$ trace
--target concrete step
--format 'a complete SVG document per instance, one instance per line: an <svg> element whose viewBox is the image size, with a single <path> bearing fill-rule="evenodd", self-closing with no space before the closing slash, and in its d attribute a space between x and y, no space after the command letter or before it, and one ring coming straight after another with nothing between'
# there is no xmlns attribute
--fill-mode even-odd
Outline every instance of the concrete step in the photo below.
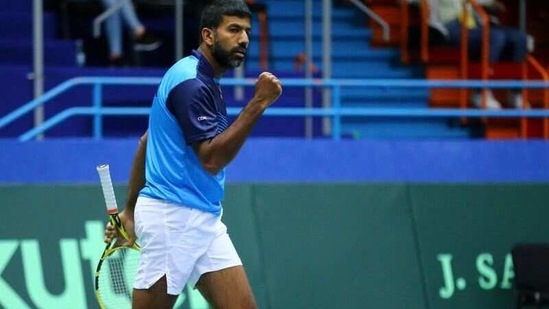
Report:
<svg viewBox="0 0 549 309"><path fill-rule="evenodd" d="M394 68L387 64L382 62L376 63L374 62L366 63L357 62L351 63L333 62L332 67L332 77L337 78L413 78L415 73L405 68ZM283 71L293 71L295 67L293 61L276 60L269 63L269 68L274 70ZM248 67L256 69L259 68L259 62L255 63L251 62ZM321 63L315 63L318 70L322 69ZM360 69L348 69L354 65L355 65Z"/></svg>
<svg viewBox="0 0 549 309"><path fill-rule="evenodd" d="M331 45L338 47L332 49L332 56L334 60L339 59L354 60L356 59L382 61L387 61L395 59L399 56L399 52L394 49L370 49L366 43L354 41L342 41ZM292 60L299 54L305 52L305 42L302 40L273 41L269 44L269 55L271 59ZM260 55L260 47L258 42L250 45L248 51L248 61ZM322 42L318 41L314 41L312 47L313 59L319 60L322 53Z"/></svg>
<svg viewBox="0 0 549 309"><path fill-rule="evenodd" d="M401 98L393 99L385 97L374 97L372 98L363 98L355 100L351 100L343 98L342 99L341 105L345 107L357 107L364 108L362 107L377 108L427 108L427 101L423 100L416 100Z"/></svg>
<svg viewBox="0 0 549 309"><path fill-rule="evenodd" d="M14 12L12 13L21 12L32 12L33 5L33 1L27 0L23 1L17 0L4 0L0 1L0 12Z"/></svg>
<svg viewBox="0 0 549 309"><path fill-rule="evenodd" d="M379 98L383 98L388 102L393 102L397 103L404 102L421 102L426 103L430 96L429 89L415 89L395 88L391 89L386 87L384 88L349 87L343 87L341 90L342 101L343 100L353 106L358 106L362 102L370 102L378 100Z"/></svg>
<svg viewBox="0 0 549 309"><path fill-rule="evenodd" d="M0 39L0 63L7 64L32 64L34 46L31 39ZM74 41L68 40L44 40L44 61L46 65L59 65L76 66L76 46Z"/></svg>
<svg viewBox="0 0 549 309"><path fill-rule="evenodd" d="M277 0L275 1L263 1L266 5L267 11L268 16L300 16L303 18L305 11L305 1L301 0ZM321 16L323 11L322 5L322 1L316 0L312 2L312 12L313 16ZM348 9L335 6L332 12L334 13L340 11L349 11ZM343 13L337 13L340 14L345 14Z"/></svg>
<svg viewBox="0 0 549 309"><path fill-rule="evenodd" d="M438 119L402 118L365 118L343 119L342 130L345 134L357 138L366 138L370 139L375 138L417 139L423 139L427 138L432 139L469 139L474 133L473 128L460 126L457 121L453 120Z"/></svg>
<svg viewBox="0 0 549 309"><path fill-rule="evenodd" d="M269 37L275 40L279 38L282 39L290 39L294 38L303 39L305 35L305 24L303 20L269 20ZM371 38L373 31L365 26L359 27L343 22L332 24L332 36L341 40L357 39L368 40ZM322 21L314 21L312 29L313 36L316 38L322 38ZM258 21L252 21L252 34L258 35L259 33L260 26Z"/></svg>
<svg viewBox="0 0 549 309"><path fill-rule="evenodd" d="M353 66L346 64L338 65L333 65L332 70L332 78L357 78L361 79L382 78L404 79L411 78L415 78L415 73L409 69L405 68L392 68L388 65L382 63L377 65L372 65L366 68L362 69L348 69ZM356 65L360 68L358 64L354 64Z"/></svg>
<svg viewBox="0 0 549 309"><path fill-rule="evenodd" d="M25 39L33 37L33 18L32 11L26 12L12 12L0 11L0 39L12 39L21 38ZM56 38L56 18L54 13L46 12L43 15L43 34L45 39L52 39Z"/></svg>

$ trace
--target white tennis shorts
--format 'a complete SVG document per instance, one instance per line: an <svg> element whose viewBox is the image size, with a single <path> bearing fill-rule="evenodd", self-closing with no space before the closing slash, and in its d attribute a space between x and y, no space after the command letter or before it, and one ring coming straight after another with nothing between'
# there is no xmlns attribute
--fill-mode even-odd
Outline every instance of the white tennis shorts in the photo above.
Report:
<svg viewBox="0 0 549 309"><path fill-rule="evenodd" d="M181 293L187 283L194 286L202 274L235 266L242 264L233 244L228 235L226 226L221 222L221 216L179 205L145 197L139 197L136 204L135 213L135 229L138 242L141 246L141 257L135 278L134 289L148 289L162 277L166 274L168 294L177 295Z"/></svg>

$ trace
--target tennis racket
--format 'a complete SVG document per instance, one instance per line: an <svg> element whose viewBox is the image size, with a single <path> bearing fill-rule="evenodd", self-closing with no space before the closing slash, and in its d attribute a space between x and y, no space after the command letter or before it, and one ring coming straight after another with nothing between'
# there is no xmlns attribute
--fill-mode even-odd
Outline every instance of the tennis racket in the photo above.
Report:
<svg viewBox="0 0 549 309"><path fill-rule="evenodd" d="M135 243L132 247L121 245L128 237L127 233L119 217L117 204L111 179L109 165L97 165L97 171L99 175L110 223L118 230L118 234L125 239L113 239L105 248L96 269L94 284L96 297L101 309L122 309L131 308L131 298L135 274L138 264L140 247Z"/></svg>

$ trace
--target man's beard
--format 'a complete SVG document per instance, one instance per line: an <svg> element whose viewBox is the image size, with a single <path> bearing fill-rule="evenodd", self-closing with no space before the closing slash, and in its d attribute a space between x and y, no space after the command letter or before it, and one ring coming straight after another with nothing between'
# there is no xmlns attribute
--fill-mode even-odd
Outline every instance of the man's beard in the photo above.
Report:
<svg viewBox="0 0 549 309"><path fill-rule="evenodd" d="M216 39L215 38L214 43L212 50L212 53L215 60L222 66L228 69L233 69L239 66L243 61L243 59L234 59L232 56L233 52L231 51L226 50L220 45L218 40Z"/></svg>

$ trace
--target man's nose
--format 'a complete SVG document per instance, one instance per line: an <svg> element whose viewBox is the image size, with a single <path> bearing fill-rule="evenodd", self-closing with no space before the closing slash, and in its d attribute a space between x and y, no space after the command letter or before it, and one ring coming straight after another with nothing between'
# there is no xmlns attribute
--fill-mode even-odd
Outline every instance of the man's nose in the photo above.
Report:
<svg viewBox="0 0 549 309"><path fill-rule="evenodd" d="M239 39L239 45L247 47L249 43L249 36L247 32L243 31Z"/></svg>

